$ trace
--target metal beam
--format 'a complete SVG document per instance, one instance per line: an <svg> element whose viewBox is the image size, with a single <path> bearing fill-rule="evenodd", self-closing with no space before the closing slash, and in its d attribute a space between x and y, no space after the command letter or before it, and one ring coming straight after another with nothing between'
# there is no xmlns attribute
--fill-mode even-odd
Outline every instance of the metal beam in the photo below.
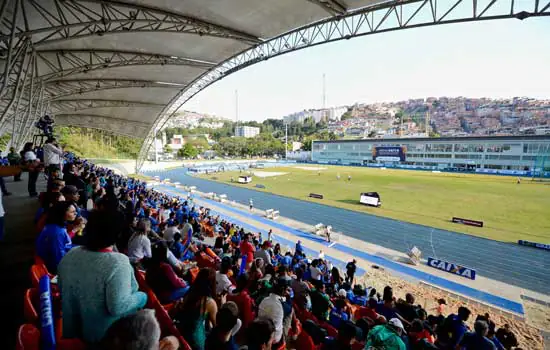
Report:
<svg viewBox="0 0 550 350"><path fill-rule="evenodd" d="M10 28L9 26L10 32L9 37L5 38L5 40L7 43L7 53L5 65L4 69L4 73L0 79L0 97L2 97L6 86L7 86L12 67L12 61L14 60L13 53L15 38L16 28L15 23ZM13 12L12 23L16 21L18 13L20 0L15 0L14 5L12 9ZM2 14L2 18L7 7L7 4L3 4L1 9Z"/></svg>
<svg viewBox="0 0 550 350"><path fill-rule="evenodd" d="M306 0L308 1L315 4L320 6L332 15L344 15L347 11L347 10L346 6L339 1L337 0Z"/></svg>
<svg viewBox="0 0 550 350"><path fill-rule="evenodd" d="M26 73L25 66L25 62L31 59L30 58L29 52L25 47L25 54L19 58L17 63L14 67L14 71L17 70L15 82L15 88L10 91L10 96L8 104L5 107L0 118L0 125L4 125L7 118L5 118L11 109L13 105L22 92L23 88L20 87L22 81L23 73L27 74Z"/></svg>
<svg viewBox="0 0 550 350"><path fill-rule="evenodd" d="M40 64L47 66L50 72L39 75L43 81L48 81L60 79L76 73L86 73L91 71L126 66L155 65L177 65L194 67L206 70L212 68L215 64L210 62L157 54L137 52L109 51L105 50L49 50L45 51L37 51L37 56Z"/></svg>
<svg viewBox="0 0 550 350"><path fill-rule="evenodd" d="M44 45L55 42L91 36L102 36L115 33L144 32L166 32L181 33L233 39L252 45L262 42L257 36L190 16L159 9L121 1L89 0L70 1L52 0L55 6L44 6L44 0L23 0L22 12L16 20L18 24L26 18L26 11L32 10L33 16L41 17L29 25L36 25L30 28L19 28L16 37L32 37L37 38L32 42L37 46ZM6 39L3 33L0 37L0 43Z"/></svg>
<svg viewBox="0 0 550 350"><path fill-rule="evenodd" d="M165 106L164 104L159 104L136 101L118 100L96 99L67 99L63 100L50 100L52 110L60 112L75 111L96 108L102 108L107 107L111 108L115 107L138 107L161 108Z"/></svg>
<svg viewBox="0 0 550 350"><path fill-rule="evenodd" d="M522 20L529 17L550 16L550 3L544 7L538 4L539 0L527 0L522 2L503 0L491 0L489 4L479 11L477 0L458 0L450 2L446 0L402 0L387 2L346 13L342 16L329 18L297 29L273 38L235 55L203 74L182 90L170 102L157 116L141 148L136 166L140 169L154 140L155 135L166 123L188 100L213 83L229 75L249 66L277 56L310 47L345 39L399 30L437 25L514 18ZM463 10L471 7L471 11ZM524 11L531 8L530 12Z"/></svg>
<svg viewBox="0 0 550 350"><path fill-rule="evenodd" d="M71 80L60 80L48 82L46 86L49 100L62 99L71 96L76 96L87 93L92 92L118 89L133 88L156 88L179 89L183 88L186 84L175 84L144 80L106 79L73 79Z"/></svg>

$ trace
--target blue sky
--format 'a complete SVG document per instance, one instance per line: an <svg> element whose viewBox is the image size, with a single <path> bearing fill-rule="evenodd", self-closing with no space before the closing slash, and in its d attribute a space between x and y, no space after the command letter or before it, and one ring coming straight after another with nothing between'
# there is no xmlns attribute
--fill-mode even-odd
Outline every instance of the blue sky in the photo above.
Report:
<svg viewBox="0 0 550 350"><path fill-rule="evenodd" d="M501 20L436 26L398 31L362 37L319 46L280 56L242 70L216 83L200 93L185 105L183 109L207 113L235 119L235 89L239 92L239 120L263 120L267 118L280 118L288 114L305 109L322 107L322 74L326 73L327 106L349 105L359 101L368 103L434 96L498 97L528 96L539 98L550 98L550 17L520 20Z"/></svg>

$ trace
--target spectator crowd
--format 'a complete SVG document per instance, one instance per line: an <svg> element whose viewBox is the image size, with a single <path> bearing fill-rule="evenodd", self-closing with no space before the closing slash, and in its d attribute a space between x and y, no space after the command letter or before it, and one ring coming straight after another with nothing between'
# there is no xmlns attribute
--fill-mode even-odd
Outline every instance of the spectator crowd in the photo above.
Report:
<svg viewBox="0 0 550 350"><path fill-rule="evenodd" d="M69 339L78 339L79 348L102 349L293 349L413 349L519 349L516 338L508 325L496 326L489 314L473 315L465 306L447 313L445 300L439 300L437 309L425 310L410 293L404 299L396 298L390 285L381 291L355 283L356 261L351 259L343 272L333 265L322 254L307 257L299 240L293 250L284 251L268 232L266 241L260 232L250 232L196 204L192 197L174 197L154 190L142 181L121 176L67 153L61 163L51 159L48 169L47 190L39 195L40 207L34 219L37 228L36 261L52 278L53 312L58 328L57 342L60 347ZM472 330L465 323L474 316L476 321Z"/></svg>

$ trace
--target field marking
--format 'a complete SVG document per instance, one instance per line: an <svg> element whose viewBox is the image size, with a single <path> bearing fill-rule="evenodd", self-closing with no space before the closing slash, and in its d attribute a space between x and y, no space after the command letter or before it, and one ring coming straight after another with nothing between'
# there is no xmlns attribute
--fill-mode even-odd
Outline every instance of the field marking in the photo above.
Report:
<svg viewBox="0 0 550 350"><path fill-rule="evenodd" d="M335 244L336 246L336 242L333 242L327 246L330 248L332 248Z"/></svg>

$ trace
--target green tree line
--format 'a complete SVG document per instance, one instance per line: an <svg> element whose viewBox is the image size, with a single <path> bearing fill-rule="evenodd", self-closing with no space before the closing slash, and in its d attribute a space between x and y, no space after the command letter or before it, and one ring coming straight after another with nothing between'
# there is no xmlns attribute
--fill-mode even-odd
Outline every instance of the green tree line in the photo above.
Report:
<svg viewBox="0 0 550 350"><path fill-rule="evenodd" d="M133 159L137 158L141 145L143 140L115 134L108 131L86 128L63 126L56 126L54 132L57 137L59 142L64 148L64 150L70 151L81 157L90 158L106 158L129 159Z"/></svg>

